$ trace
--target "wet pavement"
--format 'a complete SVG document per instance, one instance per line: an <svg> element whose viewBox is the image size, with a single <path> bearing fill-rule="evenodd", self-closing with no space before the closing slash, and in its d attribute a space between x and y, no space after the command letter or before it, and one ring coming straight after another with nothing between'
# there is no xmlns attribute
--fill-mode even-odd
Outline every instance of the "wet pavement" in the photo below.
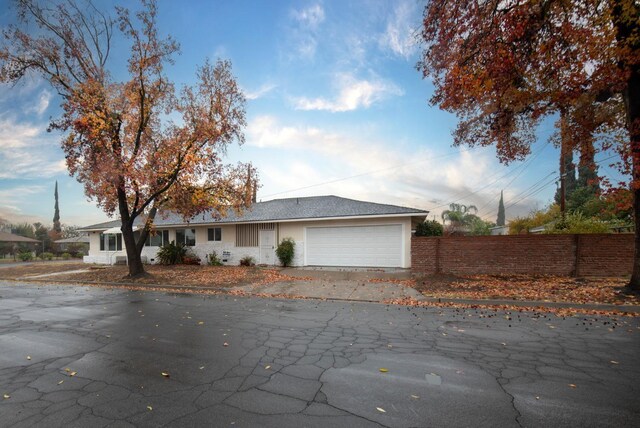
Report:
<svg viewBox="0 0 640 428"><path fill-rule="evenodd" d="M246 298L100 289L96 287L47 286L0 282L0 426L86 427L119 426L399 426L640 426L640 365L636 363L640 348L640 323L637 318L608 319L600 317L558 318L553 315L393 306L354 302Z"/></svg>

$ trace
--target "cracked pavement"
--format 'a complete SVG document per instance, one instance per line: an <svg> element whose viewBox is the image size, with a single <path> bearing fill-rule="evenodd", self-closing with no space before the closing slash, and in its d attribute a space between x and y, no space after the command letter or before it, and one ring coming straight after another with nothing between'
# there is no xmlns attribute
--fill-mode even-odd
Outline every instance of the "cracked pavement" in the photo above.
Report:
<svg viewBox="0 0 640 428"><path fill-rule="evenodd" d="M354 302L249 298L221 295L211 296L6 282L0 282L0 396L0 427L207 426L388 426L392 427L487 426L640 426L640 365L636 362L640 351L640 323L638 318L567 317L531 313L410 307Z"/></svg>

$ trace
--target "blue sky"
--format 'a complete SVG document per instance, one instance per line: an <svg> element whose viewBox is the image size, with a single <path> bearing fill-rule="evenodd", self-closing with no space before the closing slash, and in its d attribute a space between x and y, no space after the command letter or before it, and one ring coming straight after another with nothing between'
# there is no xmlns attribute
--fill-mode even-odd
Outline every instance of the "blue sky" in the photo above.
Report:
<svg viewBox="0 0 640 428"><path fill-rule="evenodd" d="M247 97L246 144L229 149L227 162L252 161L258 168L262 186L258 192L258 199L334 194L339 196L427 209L437 216L452 202L477 205L481 216L495 222L500 191L504 188L508 219L548 205L556 188L553 175L557 168L558 150L546 142L554 127L551 122L540 125L540 141L533 147L534 157L505 167L496 161L494 148L453 148L451 133L456 123L456 117L427 104L434 87L415 70L419 49L413 39L420 22L423 2L415 0L333 0L317 1L241 0L176 2L159 0L159 26L161 33L170 34L181 44L181 55L165 70L178 86L193 83L195 67L208 58L230 58L236 76ZM13 221L41 221L50 225L53 214L55 180L59 183L61 221L66 224L85 225L108 219L84 194L82 186L66 172L59 134L46 132L49 118L58 114L60 100L46 84L33 78L14 88L0 85L0 217ZM116 38L113 54L113 75L124 74L121 58L126 58L128 46ZM3 0L0 25L4 26L16 19ZM111 2L97 1L105 9Z"/></svg>

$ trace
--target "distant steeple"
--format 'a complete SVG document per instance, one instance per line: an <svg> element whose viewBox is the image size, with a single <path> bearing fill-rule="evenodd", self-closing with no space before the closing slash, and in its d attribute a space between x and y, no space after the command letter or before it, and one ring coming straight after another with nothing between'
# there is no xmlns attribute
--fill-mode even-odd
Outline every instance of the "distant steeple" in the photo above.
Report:
<svg viewBox="0 0 640 428"><path fill-rule="evenodd" d="M58 233L61 233L60 215L59 210L58 189L57 181L56 179L55 186L54 194L55 202L54 209L53 226L53 230Z"/></svg>
<svg viewBox="0 0 640 428"><path fill-rule="evenodd" d="M505 208L503 198L503 191L501 191L501 195L500 198L498 211L496 223L497 226L505 226Z"/></svg>

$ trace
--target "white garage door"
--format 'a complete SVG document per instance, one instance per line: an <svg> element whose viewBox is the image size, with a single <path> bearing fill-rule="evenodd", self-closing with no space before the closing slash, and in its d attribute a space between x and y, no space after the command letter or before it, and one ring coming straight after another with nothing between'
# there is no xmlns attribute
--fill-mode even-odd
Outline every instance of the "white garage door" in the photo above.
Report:
<svg viewBox="0 0 640 428"><path fill-rule="evenodd" d="M374 226L321 227L311 227L306 230L306 264L312 266L352 266L375 267L402 267L402 225L376 225Z"/></svg>

